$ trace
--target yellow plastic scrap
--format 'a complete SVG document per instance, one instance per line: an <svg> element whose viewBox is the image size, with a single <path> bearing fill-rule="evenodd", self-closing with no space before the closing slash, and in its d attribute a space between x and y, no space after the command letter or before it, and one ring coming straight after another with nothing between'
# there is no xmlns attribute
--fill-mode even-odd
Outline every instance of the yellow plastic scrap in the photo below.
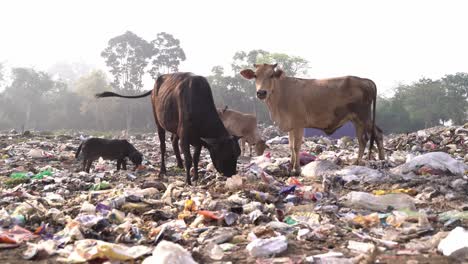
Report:
<svg viewBox="0 0 468 264"><path fill-rule="evenodd" d="M372 193L375 195L383 195L390 194L403 193L414 196L415 195L417 194L417 191L413 189L395 189L391 190L374 190Z"/></svg>
<svg viewBox="0 0 468 264"><path fill-rule="evenodd" d="M196 205L194 201L190 199L189 199L185 201L184 210L185 211L196 211Z"/></svg>
<svg viewBox="0 0 468 264"><path fill-rule="evenodd" d="M183 219L187 217L191 216L191 212L197 211L196 210L196 205L194 201L190 199L188 199L187 201L186 199L184 206L184 210L178 215L178 219Z"/></svg>
<svg viewBox="0 0 468 264"><path fill-rule="evenodd" d="M361 215L359 215L353 218L353 222L367 228L370 227L376 226L380 223L380 219L378 214L377 213L373 213L365 216Z"/></svg>
<svg viewBox="0 0 468 264"><path fill-rule="evenodd" d="M179 220L183 220L184 219L191 216L191 212L185 210L183 211L180 213L179 212L178 218Z"/></svg>

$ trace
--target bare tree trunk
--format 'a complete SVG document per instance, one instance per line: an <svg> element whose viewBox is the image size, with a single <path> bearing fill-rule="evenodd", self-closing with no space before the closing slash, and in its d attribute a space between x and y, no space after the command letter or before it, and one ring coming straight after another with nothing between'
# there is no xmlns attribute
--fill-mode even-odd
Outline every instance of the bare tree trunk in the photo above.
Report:
<svg viewBox="0 0 468 264"><path fill-rule="evenodd" d="M29 126L31 111L31 102L28 102L26 112L26 117L25 124L26 130Z"/></svg>

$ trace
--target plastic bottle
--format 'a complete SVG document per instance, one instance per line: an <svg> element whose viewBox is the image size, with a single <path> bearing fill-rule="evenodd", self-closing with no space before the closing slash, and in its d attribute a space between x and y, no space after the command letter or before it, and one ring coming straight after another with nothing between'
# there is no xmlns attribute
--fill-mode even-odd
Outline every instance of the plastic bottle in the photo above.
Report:
<svg viewBox="0 0 468 264"><path fill-rule="evenodd" d="M358 208L367 209L375 211L386 211L390 207L397 210L401 210L405 209L416 210L413 198L408 195L399 193L397 194L389 194L380 196L376 196L368 193L362 192L358 192L354 191L349 193L345 197L345 205L354 208Z"/></svg>

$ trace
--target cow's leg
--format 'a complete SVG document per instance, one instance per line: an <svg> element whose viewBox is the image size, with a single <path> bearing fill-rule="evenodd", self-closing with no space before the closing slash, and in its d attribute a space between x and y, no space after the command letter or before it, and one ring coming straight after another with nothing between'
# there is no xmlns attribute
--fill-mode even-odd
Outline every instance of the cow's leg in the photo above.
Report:
<svg viewBox="0 0 468 264"><path fill-rule="evenodd" d="M82 171L86 171L86 167L87 161L86 157L83 157Z"/></svg>
<svg viewBox="0 0 468 264"><path fill-rule="evenodd" d="M296 161L296 153L294 151L294 130L291 130L289 133L289 144L291 155L291 174L294 169L294 165Z"/></svg>
<svg viewBox="0 0 468 264"><path fill-rule="evenodd" d="M356 129L356 134L358 141L359 147L357 160L355 161L355 165L359 165L361 161L364 154L365 147L367 142L367 138L364 124L363 124L360 122L353 122L354 125Z"/></svg>
<svg viewBox="0 0 468 264"><path fill-rule="evenodd" d="M165 157L166 151L165 136L165 132L164 128L161 127L158 122L156 122L158 131L158 135L160 143L161 159L161 164L160 171L159 175L160 177L166 174Z"/></svg>
<svg viewBox="0 0 468 264"><path fill-rule="evenodd" d="M252 156L252 144L248 143L249 149L249 154L251 158Z"/></svg>
<svg viewBox="0 0 468 264"><path fill-rule="evenodd" d="M117 170L118 172L121 168L122 161L123 160L119 159L117 161Z"/></svg>
<svg viewBox="0 0 468 264"><path fill-rule="evenodd" d="M179 168L183 168L183 162L181 158L179 146L179 139L177 135L173 134L172 135L172 144L173 150L175 154L177 161L177 167Z"/></svg>
<svg viewBox="0 0 468 264"><path fill-rule="evenodd" d="M192 158L190 152L190 147L187 134L185 135L180 138L181 142L181 146L184 156L185 163L186 177L186 183L189 185L191 185L190 169L191 169L192 163Z"/></svg>
<svg viewBox="0 0 468 264"><path fill-rule="evenodd" d="M121 160L123 170L127 170L126 165L126 159L122 159L122 162Z"/></svg>
<svg viewBox="0 0 468 264"><path fill-rule="evenodd" d="M383 135L382 131L379 127L375 126L375 138L378 148L379 154L379 158L380 160L384 160L385 158L385 153L383 143Z"/></svg>
<svg viewBox="0 0 468 264"><path fill-rule="evenodd" d="M299 175L301 171L300 162L300 158L299 153L301 148L304 131L304 129L303 128L293 129L294 133L293 149L293 153L295 154L295 160L293 164L294 168L293 173L295 175Z"/></svg>
<svg viewBox="0 0 468 264"><path fill-rule="evenodd" d="M194 146L193 162L194 170L194 177L195 185L198 180L198 165L200 157L201 152L201 148L202 148L201 144Z"/></svg>
<svg viewBox="0 0 468 264"><path fill-rule="evenodd" d="M241 138L240 141L241 141L240 146L241 144L241 156L244 156L245 154L245 146L246 142L244 138Z"/></svg>
<svg viewBox="0 0 468 264"><path fill-rule="evenodd" d="M86 172L89 173L90 171L91 166L93 161L93 159L88 159L87 162L86 168Z"/></svg>

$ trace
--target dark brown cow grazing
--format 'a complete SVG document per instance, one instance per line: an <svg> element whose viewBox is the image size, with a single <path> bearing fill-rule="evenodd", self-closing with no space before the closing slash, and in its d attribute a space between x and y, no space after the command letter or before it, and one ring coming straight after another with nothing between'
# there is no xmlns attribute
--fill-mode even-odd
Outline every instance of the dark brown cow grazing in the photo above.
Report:
<svg viewBox="0 0 468 264"><path fill-rule="evenodd" d="M154 114L159 136L161 151L161 164L160 175L164 175L166 171L165 162L165 131L172 132L181 142L181 147L184 154L186 174L186 182L191 185L190 171L192 164L192 157L190 153L190 145L194 146L193 162L195 175L193 180L198 181L198 164L202 145L208 149L215 168L226 176L231 176L237 173L236 168L238 158L240 154L240 149L237 138L230 135L224 126L217 113L214 103L210 86L206 78L188 73L175 73L160 76L155 83L153 90L137 96L124 96L109 92L104 92L95 96L100 97L110 97L139 98L151 95ZM173 148L177 155L178 148Z"/></svg>
<svg viewBox="0 0 468 264"><path fill-rule="evenodd" d="M265 102L269 110L272 119L282 131L289 132L289 140L292 153L291 162L296 173L300 173L299 154L302 141L304 128L314 128L321 129L328 134L332 134L346 122L351 121L356 128L356 132L359 143L359 148L357 164L361 161L368 138L370 134L369 160L371 156L371 150L375 138L379 151L379 158L384 160L384 154L382 132L375 124L375 109L377 89L375 83L368 79L350 76L327 79L302 79L286 76L281 69L275 69L277 65L261 64L263 65L254 65L255 71L246 68L239 73L246 79L255 79L257 97Z"/></svg>

